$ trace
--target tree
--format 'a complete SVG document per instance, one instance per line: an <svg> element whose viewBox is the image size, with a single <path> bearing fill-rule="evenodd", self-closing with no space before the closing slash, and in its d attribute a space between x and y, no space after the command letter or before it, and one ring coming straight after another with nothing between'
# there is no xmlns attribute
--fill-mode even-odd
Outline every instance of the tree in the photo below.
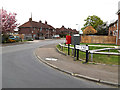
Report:
<svg viewBox="0 0 120 90"><path fill-rule="evenodd" d="M92 16L88 16L87 19L83 20L87 22L85 23L83 28L80 29L84 30L87 26L91 26L95 29L97 29L98 26L103 24L103 22L98 16L94 15Z"/></svg>
<svg viewBox="0 0 120 90"><path fill-rule="evenodd" d="M6 34L7 31L11 31L10 32L14 31L14 29L19 25L17 24L16 23L17 20L15 18L17 14L15 13L10 13L8 14L6 10L4 10L2 9L4 8L0 9L0 33L5 34Z"/></svg>
<svg viewBox="0 0 120 90"><path fill-rule="evenodd" d="M98 36L99 35L108 35L109 27L107 24L107 22L105 22L101 25L97 25L99 26L96 28Z"/></svg>

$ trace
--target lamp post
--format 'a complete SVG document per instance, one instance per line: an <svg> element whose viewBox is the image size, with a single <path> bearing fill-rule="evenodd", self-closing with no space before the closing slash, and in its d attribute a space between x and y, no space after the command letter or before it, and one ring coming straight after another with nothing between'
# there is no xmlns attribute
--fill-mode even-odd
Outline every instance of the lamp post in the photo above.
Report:
<svg viewBox="0 0 120 90"><path fill-rule="evenodd" d="M33 30L32 32L32 40L33 38Z"/></svg>

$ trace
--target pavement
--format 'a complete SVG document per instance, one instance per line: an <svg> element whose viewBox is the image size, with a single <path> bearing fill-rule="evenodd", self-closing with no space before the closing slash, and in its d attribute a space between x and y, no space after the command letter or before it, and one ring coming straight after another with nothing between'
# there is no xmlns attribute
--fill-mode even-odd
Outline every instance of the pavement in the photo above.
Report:
<svg viewBox="0 0 120 90"><path fill-rule="evenodd" d="M113 66L101 64L97 65L93 64L84 64L80 61L79 60L75 61L73 59L71 56L67 56L60 51L56 49L56 44L52 45L47 45L36 49L35 52L36 55L39 60L48 65L58 70L71 75L79 78L82 78L93 81L100 83L111 85L118 86L118 66Z"/></svg>

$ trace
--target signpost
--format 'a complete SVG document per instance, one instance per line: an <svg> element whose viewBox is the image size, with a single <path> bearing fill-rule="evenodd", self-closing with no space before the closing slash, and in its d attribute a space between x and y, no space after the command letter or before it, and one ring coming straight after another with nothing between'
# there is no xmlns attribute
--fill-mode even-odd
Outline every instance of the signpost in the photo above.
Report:
<svg viewBox="0 0 120 90"><path fill-rule="evenodd" d="M76 45L76 49L83 50L87 51L86 52L86 62L85 63L89 62L88 61L88 54L89 46L87 45Z"/></svg>
<svg viewBox="0 0 120 90"><path fill-rule="evenodd" d="M88 50L88 48L89 50L88 45L76 45L76 49L84 50Z"/></svg>

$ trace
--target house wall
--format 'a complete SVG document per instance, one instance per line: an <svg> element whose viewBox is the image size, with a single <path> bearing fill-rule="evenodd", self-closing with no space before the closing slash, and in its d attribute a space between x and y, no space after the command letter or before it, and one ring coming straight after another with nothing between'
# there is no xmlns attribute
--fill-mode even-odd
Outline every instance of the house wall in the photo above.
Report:
<svg viewBox="0 0 120 90"><path fill-rule="evenodd" d="M118 15L118 38L117 45L120 45L120 12Z"/></svg>
<svg viewBox="0 0 120 90"><path fill-rule="evenodd" d="M20 28L19 30L19 34L31 34L31 29L29 28Z"/></svg>
<svg viewBox="0 0 120 90"><path fill-rule="evenodd" d="M115 23L109 27L109 33L108 34L110 37L111 33L112 31L112 36L114 36L114 32L113 31L117 30L117 22Z"/></svg>

